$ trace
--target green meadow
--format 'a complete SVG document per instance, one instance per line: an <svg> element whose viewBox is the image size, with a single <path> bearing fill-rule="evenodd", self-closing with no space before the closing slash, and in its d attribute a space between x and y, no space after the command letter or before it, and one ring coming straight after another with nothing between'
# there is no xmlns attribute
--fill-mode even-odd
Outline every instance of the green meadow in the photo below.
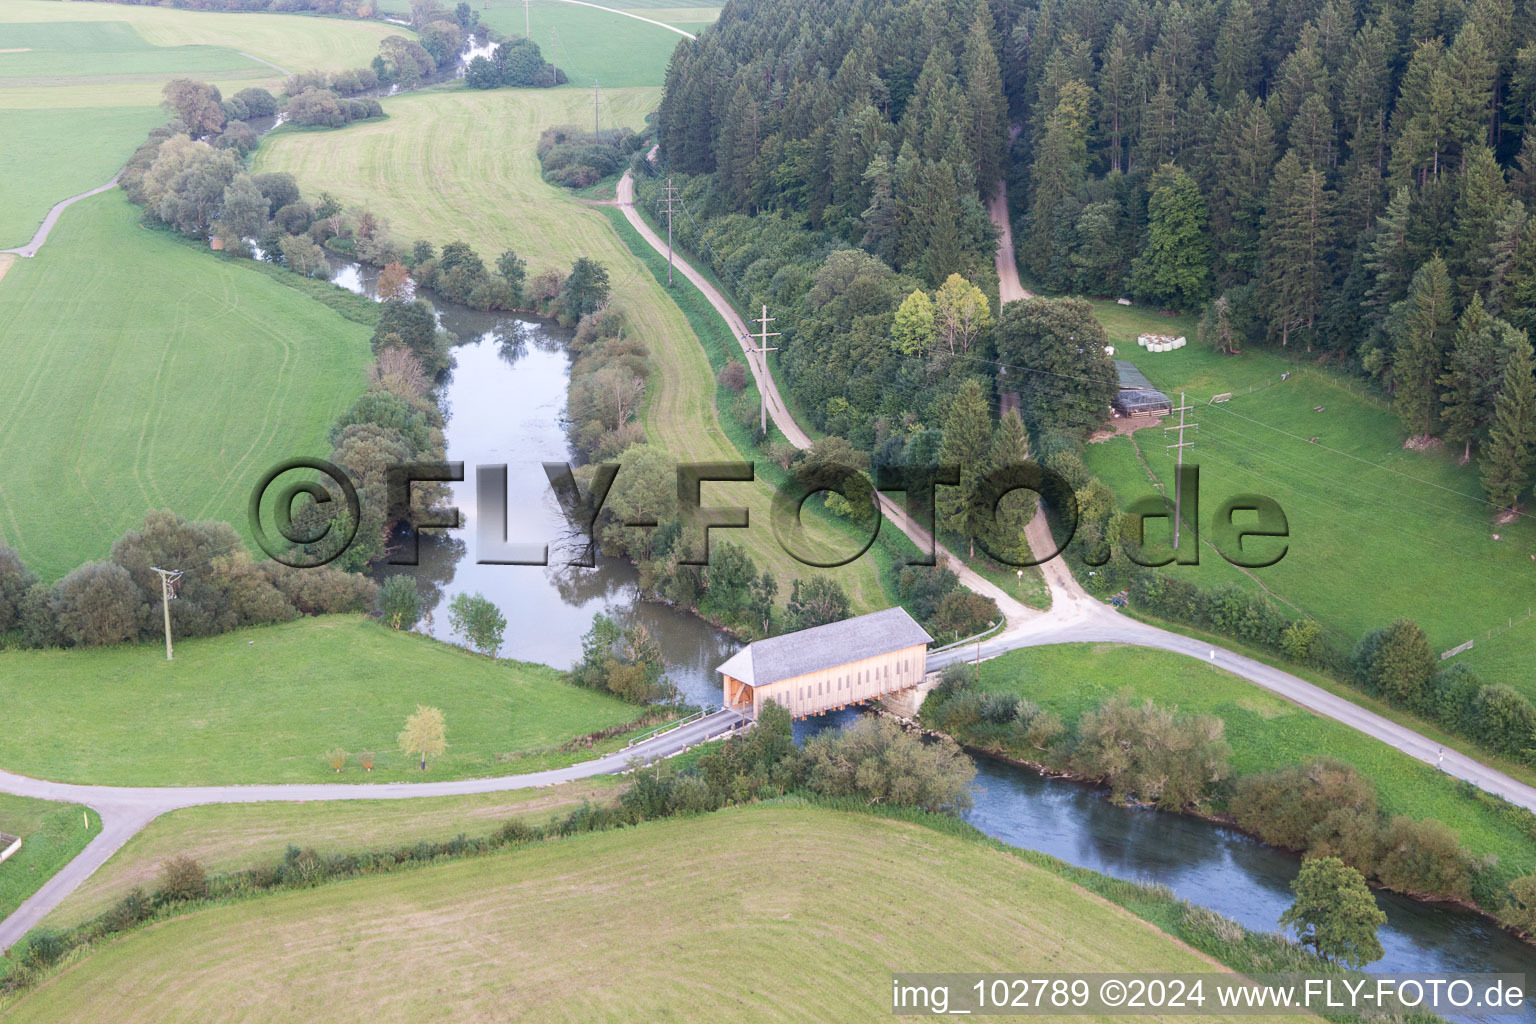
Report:
<svg viewBox="0 0 1536 1024"><path fill-rule="evenodd" d="M149 132L167 118L158 107L132 106L106 106L56 109L0 109L0 134L7 142L0 150L0 177L6 184L6 202L0 205L0 247L17 247L28 243L51 207L60 200L89 190L109 181ZM0 101L6 99L4 88L0 88Z"/></svg>
<svg viewBox="0 0 1536 1024"><path fill-rule="evenodd" d="M162 85L176 76L213 81L227 94L249 86L279 87L283 80L279 70L336 69L368 63L385 35L411 31L374 23L282 15L191 12L122 4L46 2L42 0L9 0L0 7L0 51L0 71L0 180L5 182L6 203L0 204L0 249L26 244L53 203L105 183L121 167L150 130L168 117L159 106Z"/></svg>
<svg viewBox="0 0 1536 1024"><path fill-rule="evenodd" d="M602 693L573 686L550 667L490 658L410 632L394 631L360 616L325 616L177 643L173 662L158 643L65 651L0 652L0 704L8 709L11 725L0 738L0 763L11 771L52 780L117 785L412 781L515 773L581 761L623 743L619 738L596 748L556 751L567 740L634 721L643 710ZM418 704L439 707L446 719L447 751L424 771L397 746L397 735ZM350 754L345 769L337 774L325 757L337 748ZM356 756L366 751L377 758L371 773Z"/></svg>
<svg viewBox="0 0 1536 1024"><path fill-rule="evenodd" d="M695 35L717 17L719 4L668 3L664 9L643 9L631 0L601 5L624 10L625 14L551 0L533 0L526 17L522 0L494 0L474 5L480 17L495 30L507 36L523 36L526 27L547 61L552 58L570 80L569 87L591 89L594 82L605 88L663 85L666 67L677 44L685 39L678 32L637 19L646 18ZM381 9L408 17L409 0L383 0Z"/></svg>
<svg viewBox="0 0 1536 1024"><path fill-rule="evenodd" d="M1351 763L1376 783L1381 807L1389 813L1436 819L1451 827L1476 854L1496 854L1502 862L1528 870L1536 865L1536 851L1524 829L1483 803L1462 793L1455 780L1434 768L1331 719L1323 718L1224 671L1214 671L1197 660L1169 652L1111 644L1069 644L1018 650L982 664L980 685L984 690L1016 694L1060 715L1070 729L1080 716L1125 689L1188 713L1213 715L1224 720L1233 774L1241 775L1294 765L1324 754Z"/></svg>
<svg viewBox="0 0 1536 1024"><path fill-rule="evenodd" d="M57 803L0 793L0 831L22 838L22 847L0 865L0 920L10 914L78 853L101 828L100 817L80 806Z"/></svg>
<svg viewBox="0 0 1536 1024"><path fill-rule="evenodd" d="M7 1022L112 1020L118 1024L218 1018L235 1006L260 1007L263 1021L363 1020L386 1024L436 1020L664 1020L697 1017L736 1021L878 1021L891 1019L890 971L920 965L929 970L1220 971L1206 956L1024 856L917 824L813 807L755 806L579 836L479 858L198 908L100 945L4 1007ZM727 964L750 950L772 951L752 958L751 978L734 976Z"/></svg>
<svg viewBox="0 0 1536 1024"><path fill-rule="evenodd" d="M1196 406L1188 419L1199 424L1186 460L1200 467L1200 564L1158 570L1208 586L1234 584L1264 590L1291 612L1319 620L1336 644L1349 651L1362 634L1404 615L1419 622L1441 652L1473 639L1478 645L1462 656L1494 681L1510 683L1536 698L1536 673L1518 651L1529 651L1536 623L1526 616L1536 601L1536 522L1527 517L1507 526L1494 525L1474 464L1459 465L1460 450L1405 451L1400 421L1383 401L1348 383L1260 351L1226 358L1192 341L1184 350L1149 354L1117 337L1117 357L1131 358L1157 387ZM1277 500L1287 515L1290 534L1286 556L1272 568L1236 569L1215 551L1210 525L1222 502L1241 493L1259 493ZM1087 464L1126 504L1140 496L1172 491L1174 462L1161 428L1088 445ZM1278 551L1279 541L1254 540L1255 551ZM1166 525L1154 524L1152 537L1166 539Z"/></svg>
<svg viewBox="0 0 1536 1024"><path fill-rule="evenodd" d="M329 425L364 388L370 332L269 275L139 225L139 211L115 190L71 206L39 257L14 262L0 286L0 357L7 369L7 400L0 408L0 540L14 547L43 579L56 579L86 560L105 557L113 541L153 509L168 508L191 519L224 519L245 533L248 491L267 468L290 456L323 454Z"/></svg>

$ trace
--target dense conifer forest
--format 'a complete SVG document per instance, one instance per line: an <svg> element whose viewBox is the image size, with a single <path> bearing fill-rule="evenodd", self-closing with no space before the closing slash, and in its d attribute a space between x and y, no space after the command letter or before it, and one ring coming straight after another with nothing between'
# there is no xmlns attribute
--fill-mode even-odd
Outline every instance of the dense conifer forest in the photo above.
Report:
<svg viewBox="0 0 1536 1024"><path fill-rule="evenodd" d="M873 452L941 427L964 378L980 377L990 397L1020 388L997 373L1028 354L1021 376L1071 367L1093 394L1058 394L1055 408L1022 408L1032 433L1092 425L1061 411L1099 400L1107 364L1082 343L1082 315L998 315L985 203L1006 179L1021 269L1032 286L1051 293L1114 297L1201 315L1201 340L1226 351L1270 346L1370 377L1392 400L1410 436L1438 437L1479 458L1489 499L1508 506L1522 493L1536 428L1529 330L1536 321L1536 151L1524 134L1536 108L1536 18L1513 0L863 0L730 2L717 25L675 52L660 113L661 156L692 213L684 234L743 301L769 303L780 318L783 369L792 395L817 425ZM960 282L985 291L991 313L962 347L953 328Z"/></svg>

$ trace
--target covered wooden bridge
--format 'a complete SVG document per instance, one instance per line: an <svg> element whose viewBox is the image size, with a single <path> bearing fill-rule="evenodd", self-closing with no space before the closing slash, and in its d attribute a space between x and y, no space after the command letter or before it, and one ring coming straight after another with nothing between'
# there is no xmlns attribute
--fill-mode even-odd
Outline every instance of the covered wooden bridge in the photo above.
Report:
<svg viewBox="0 0 1536 1024"><path fill-rule="evenodd" d="M797 719L834 710L919 686L925 679L927 645L932 639L904 609L898 607L754 642L741 649L717 669L723 677L724 705L755 718L769 699L781 704Z"/></svg>

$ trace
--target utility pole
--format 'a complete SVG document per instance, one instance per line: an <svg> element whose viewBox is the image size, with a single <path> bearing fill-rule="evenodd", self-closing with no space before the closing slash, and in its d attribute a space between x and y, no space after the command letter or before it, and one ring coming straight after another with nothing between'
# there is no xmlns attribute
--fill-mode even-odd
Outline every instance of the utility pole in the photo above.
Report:
<svg viewBox="0 0 1536 1024"><path fill-rule="evenodd" d="M1177 452L1177 463L1175 481L1175 515L1173 527L1173 547L1176 553L1180 543L1181 510L1182 502L1182 471L1184 448L1193 446L1194 442L1184 440L1184 432L1188 429L1198 430L1198 424L1186 424L1185 413L1193 409L1187 402L1185 393L1181 392L1180 399L1181 404L1176 410L1179 414L1179 425L1172 427L1165 427L1165 432L1178 431L1178 443L1165 446Z"/></svg>
<svg viewBox="0 0 1536 1024"><path fill-rule="evenodd" d="M558 67L557 63L558 47L558 31L552 29L551 38L551 49L552 87L558 87Z"/></svg>
<svg viewBox="0 0 1536 1024"><path fill-rule="evenodd" d="M152 571L159 575L162 583L162 598L166 653L167 660L173 660L171 629L169 610L169 600L174 598L173 586L184 574L179 570L168 570L157 567L152 567Z"/></svg>
<svg viewBox="0 0 1536 1024"><path fill-rule="evenodd" d="M667 216L668 242L668 286L671 287L673 283L673 214L675 210L677 201L677 190L672 184L672 179L668 177L663 202L666 204L664 210Z"/></svg>
<svg viewBox="0 0 1536 1024"><path fill-rule="evenodd" d="M769 332L766 327L777 318L768 318L766 305L762 305L762 315L757 321L760 325L758 353L759 354L763 385L760 389L760 429L763 436L767 437L767 421L766 404L767 382L771 380L766 361L767 352L779 350L775 347L767 347L767 338L779 336L780 332Z"/></svg>
<svg viewBox="0 0 1536 1024"><path fill-rule="evenodd" d="M600 142L599 102L599 88L596 79L594 82L594 141Z"/></svg>
<svg viewBox="0 0 1536 1024"><path fill-rule="evenodd" d="M525 9L525 34L524 38L531 40L531 31L530 8L531 0L523 0L523 5Z"/></svg>

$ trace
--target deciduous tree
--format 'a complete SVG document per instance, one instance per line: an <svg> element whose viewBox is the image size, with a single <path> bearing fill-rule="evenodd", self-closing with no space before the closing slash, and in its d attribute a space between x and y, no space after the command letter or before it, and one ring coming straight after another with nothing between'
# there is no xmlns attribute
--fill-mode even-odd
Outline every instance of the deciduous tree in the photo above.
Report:
<svg viewBox="0 0 1536 1024"><path fill-rule="evenodd" d="M420 769L426 771L428 757L440 757L446 750L446 728L444 715L440 708L419 705L415 713L408 717L404 728L398 736L398 742L402 751L408 755L420 755Z"/></svg>
<svg viewBox="0 0 1536 1024"><path fill-rule="evenodd" d="M1334 856L1306 860L1290 888L1297 899L1281 916L1280 923L1294 927L1303 942L1312 945L1321 955L1358 969L1381 957L1384 953L1376 933L1387 918L1377 905L1361 873Z"/></svg>

